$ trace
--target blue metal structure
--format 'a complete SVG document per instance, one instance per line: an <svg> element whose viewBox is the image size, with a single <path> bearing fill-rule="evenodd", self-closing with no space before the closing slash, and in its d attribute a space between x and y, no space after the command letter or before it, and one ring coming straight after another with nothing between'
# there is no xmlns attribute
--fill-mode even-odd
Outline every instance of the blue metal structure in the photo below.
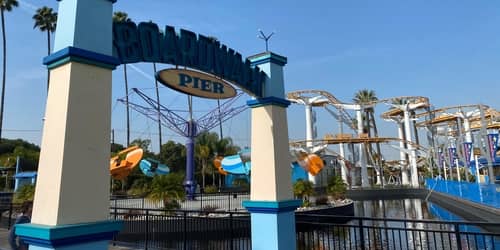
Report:
<svg viewBox="0 0 500 250"><path fill-rule="evenodd" d="M158 121L164 126L170 129L179 135L186 137L186 178L184 184L188 199L193 200L196 189L196 182L194 178L195 165L194 158L194 151L195 139L201 131L207 131L217 126L221 123L235 116L248 108L247 105L232 107L237 99L243 95L243 92L239 92L236 96L221 104L220 108L218 107L195 120L191 116L187 119L177 114L172 110L158 103L155 99L151 98L135 87L131 90L140 97L146 104L133 103L124 98L117 99L118 101L125 104L154 121Z"/></svg>

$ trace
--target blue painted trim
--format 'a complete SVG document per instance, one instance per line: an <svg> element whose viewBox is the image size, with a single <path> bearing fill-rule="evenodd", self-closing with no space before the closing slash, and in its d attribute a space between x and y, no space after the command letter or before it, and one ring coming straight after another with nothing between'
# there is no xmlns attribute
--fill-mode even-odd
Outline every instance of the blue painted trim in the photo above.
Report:
<svg viewBox="0 0 500 250"><path fill-rule="evenodd" d="M25 236L19 236L23 241L30 245L48 248L51 248L65 246L81 244L85 243L101 241L106 240L111 240L115 234L116 234L120 231L112 231L114 232L109 232L93 234L86 235L74 237L64 238L62 239L48 240Z"/></svg>
<svg viewBox="0 0 500 250"><path fill-rule="evenodd" d="M293 211L302 204L302 200L297 200L275 201L254 201L248 200L241 203L250 213L273 213L271 214Z"/></svg>
<svg viewBox="0 0 500 250"><path fill-rule="evenodd" d="M253 108L270 105L275 105L287 108L291 103L291 102L285 99L280 98L272 96L269 97L266 97L247 101L247 105L251 108Z"/></svg>
<svg viewBox="0 0 500 250"><path fill-rule="evenodd" d="M87 242L106 240L110 240L113 236L120 231L123 226L123 221L103 221L101 222L65 225L51 226L27 223L29 224L19 224L15 226L15 233L23 240L30 244L45 247L51 247L58 246L79 244Z"/></svg>
<svg viewBox="0 0 500 250"><path fill-rule="evenodd" d="M58 66L59 64L56 62L63 61L67 58L81 58L80 62L84 61L88 63L88 64L92 64L97 66L108 65L113 68L121 64L117 58L110 56L90 51L74 47L69 46L52 54L48 56L43 59L43 64L49 66L54 65Z"/></svg>
<svg viewBox="0 0 500 250"><path fill-rule="evenodd" d="M280 66L285 66L287 62L287 58L283 56L270 52L266 52L264 53L258 54L247 58L250 62L252 67L255 66L270 62L276 64Z"/></svg>

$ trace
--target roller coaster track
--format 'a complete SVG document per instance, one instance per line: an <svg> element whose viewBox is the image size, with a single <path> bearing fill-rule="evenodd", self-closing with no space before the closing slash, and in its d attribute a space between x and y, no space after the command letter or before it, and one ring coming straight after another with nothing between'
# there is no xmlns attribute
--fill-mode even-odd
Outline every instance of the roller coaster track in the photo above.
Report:
<svg viewBox="0 0 500 250"><path fill-rule="evenodd" d="M299 90L298 91L288 92L287 97L290 101L297 102L294 100L301 99L302 95L309 94L315 94L318 96L322 96L326 98L327 102L318 103L311 106L325 106L329 104L333 106L338 110L343 123L349 126L351 129L355 130L357 129L353 122L353 119L347 111L346 112L345 103L343 103L330 93L326 91L318 90Z"/></svg>
<svg viewBox="0 0 500 250"><path fill-rule="evenodd" d="M374 101L361 104L346 103L342 102L329 92L321 90L299 90L297 91L289 92L286 97L291 101L302 99L303 96L313 94L324 97L327 101L325 102L321 102L314 104L310 104L313 106L325 106L329 104L335 107L339 111L342 121L352 129L356 131L358 129L353 122L354 120L346 110L358 110L375 106L377 104L383 103L391 105L396 104L400 104L402 100L406 102L403 104L411 104L418 105L418 108L429 108L429 100L427 97L419 96L401 96L381 99ZM399 114L399 115L403 113L403 110L396 108L383 113L382 118L386 117L390 118Z"/></svg>
<svg viewBox="0 0 500 250"><path fill-rule="evenodd" d="M379 143L400 142L404 142L411 145L415 148L422 151L427 152L428 149L420 145L410 141L403 140L398 138L386 137L368 137L366 138L328 138L312 140L303 140L291 141L289 145L296 147L303 147L307 142L311 142L314 144L326 144L330 145L341 144L350 144L371 143Z"/></svg>
<svg viewBox="0 0 500 250"><path fill-rule="evenodd" d="M450 123L456 122L457 119L461 119L465 117L467 112L466 110L472 114L467 117L470 122L477 122L481 119L479 114L472 113L476 110L483 109L484 111L484 118L490 122L488 123L492 123L500 118L500 112L497 111L485 105L477 104L472 105L464 105L445 107L421 113L415 115L415 118L426 116L434 115L433 119L428 120L416 123L416 127L422 127L432 125L450 125Z"/></svg>

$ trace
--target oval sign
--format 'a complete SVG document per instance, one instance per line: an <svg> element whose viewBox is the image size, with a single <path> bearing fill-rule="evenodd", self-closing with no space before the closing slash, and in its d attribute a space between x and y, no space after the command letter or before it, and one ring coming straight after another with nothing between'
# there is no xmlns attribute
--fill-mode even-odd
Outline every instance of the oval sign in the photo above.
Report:
<svg viewBox="0 0 500 250"><path fill-rule="evenodd" d="M212 99L224 99L236 96L236 89L224 80L202 72L184 69L165 69L156 73L156 79L163 84L168 87L181 92L195 96Z"/></svg>

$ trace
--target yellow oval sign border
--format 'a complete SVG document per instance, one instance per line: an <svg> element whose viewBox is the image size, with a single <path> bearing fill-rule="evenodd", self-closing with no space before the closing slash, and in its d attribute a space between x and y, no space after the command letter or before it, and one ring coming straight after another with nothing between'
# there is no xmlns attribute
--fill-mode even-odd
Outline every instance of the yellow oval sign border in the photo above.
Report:
<svg viewBox="0 0 500 250"><path fill-rule="evenodd" d="M156 72L155 78L164 85L174 90L187 94L199 97L211 99L225 99L233 97L236 95L236 89L227 81L204 72L187 69L181 69L169 68L171 69L166 69ZM179 75L183 73L183 76Z"/></svg>

